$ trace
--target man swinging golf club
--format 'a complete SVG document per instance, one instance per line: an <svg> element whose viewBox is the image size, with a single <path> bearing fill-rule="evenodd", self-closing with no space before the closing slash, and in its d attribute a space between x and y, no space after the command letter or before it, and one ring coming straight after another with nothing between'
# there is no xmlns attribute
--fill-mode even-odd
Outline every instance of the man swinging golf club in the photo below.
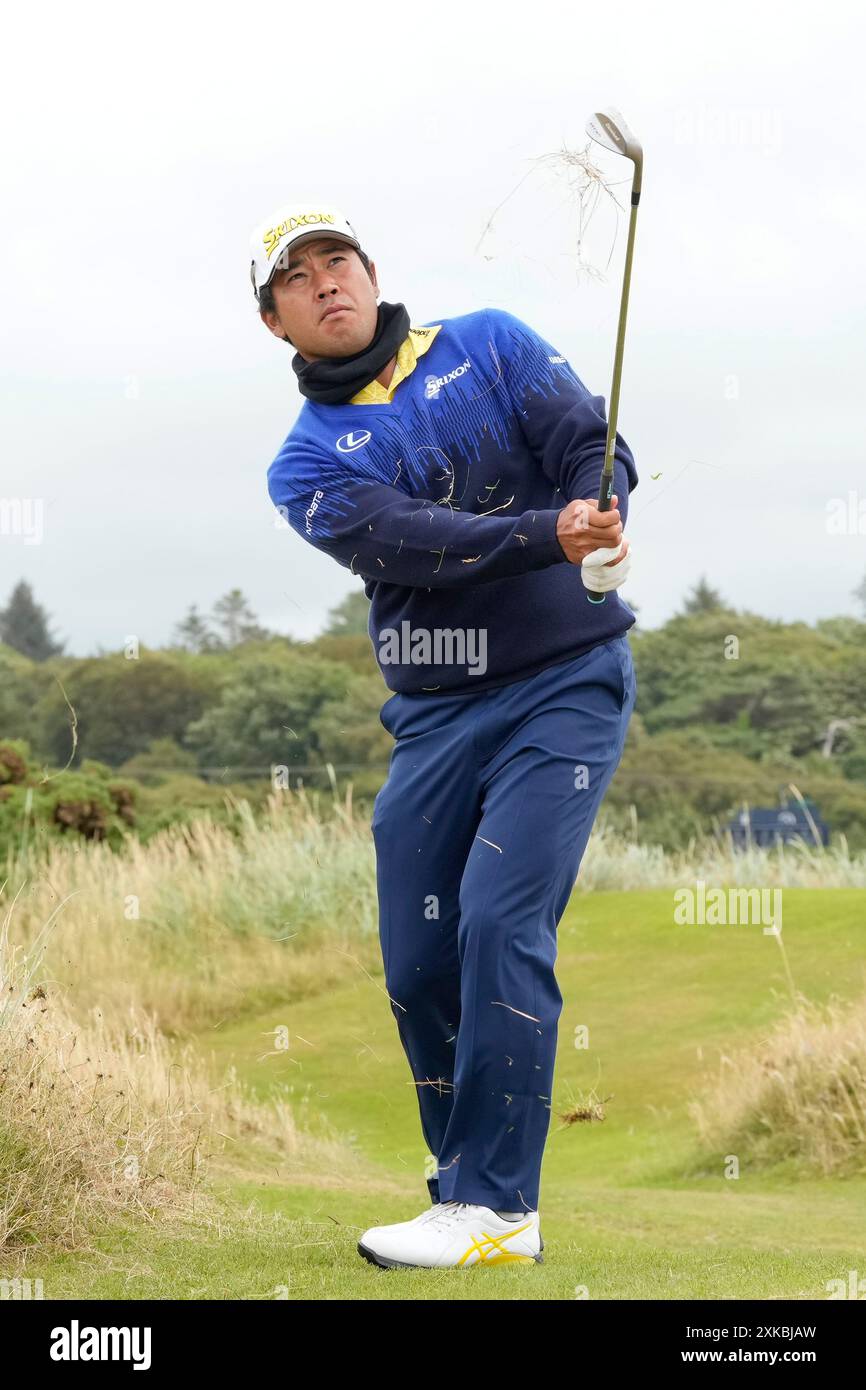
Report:
<svg viewBox="0 0 866 1390"><path fill-rule="evenodd" d="M538 1182L551 1111L557 1025L563 1002L554 973L557 932L600 804L620 759L637 690L626 631L636 619L617 594L631 563L622 532L637 474L631 451L616 434L612 508L596 508L607 430L603 397L591 395L562 354L511 312L487 307L429 324L413 324L403 303L381 302L375 267L344 214L313 200L279 209L252 236L251 277L261 319L272 333L295 348L292 364L305 404L267 473L270 499L301 537L365 580L371 640L390 695L379 717L395 740L387 780L375 799L371 825L376 851L381 943L387 991L417 1090L423 1136L438 1167L427 1180L431 1204L415 1219L368 1229L357 1249L379 1266L441 1267L541 1261Z"/></svg>

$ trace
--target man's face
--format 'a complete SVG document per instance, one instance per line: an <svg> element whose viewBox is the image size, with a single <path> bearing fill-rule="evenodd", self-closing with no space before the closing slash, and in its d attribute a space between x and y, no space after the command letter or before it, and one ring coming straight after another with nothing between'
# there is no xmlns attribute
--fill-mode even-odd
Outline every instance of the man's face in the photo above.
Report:
<svg viewBox="0 0 866 1390"><path fill-rule="evenodd" d="M352 355L364 349L374 336L378 314L375 262L370 262L372 281L353 246L323 236L291 246L288 268L275 270L271 282L276 312L261 312L262 319L276 337L289 339L307 361ZM325 314L337 305L345 307L343 312Z"/></svg>

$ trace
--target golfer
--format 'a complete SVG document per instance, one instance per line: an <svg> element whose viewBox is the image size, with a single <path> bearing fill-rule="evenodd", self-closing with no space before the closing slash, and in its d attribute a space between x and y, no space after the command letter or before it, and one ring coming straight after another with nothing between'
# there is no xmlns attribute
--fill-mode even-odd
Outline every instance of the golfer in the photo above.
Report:
<svg viewBox="0 0 866 1390"><path fill-rule="evenodd" d="M617 593L631 564L622 532L637 474L630 449L616 434L613 509L596 510L607 430L604 398L590 394L564 356L515 315L488 307L433 323L413 324L403 303L380 302L376 270L346 217L333 206L311 201L280 209L253 233L251 277L260 317L271 333L295 349L291 363L305 403L267 474L270 499L299 535L363 579L370 606L368 631L389 690L379 718L394 740L387 780L375 799L371 825L376 851L380 936L387 992L417 1091L423 1135L436 1166L427 1180L431 1204L413 1220L372 1227L363 1234L358 1252L379 1266L441 1267L540 1261L539 1182L552 1102L556 1040L562 999L554 972L557 926L567 904L600 803L621 757L637 688L626 632L636 620ZM411 223L399 228L407 249L414 240Z"/></svg>

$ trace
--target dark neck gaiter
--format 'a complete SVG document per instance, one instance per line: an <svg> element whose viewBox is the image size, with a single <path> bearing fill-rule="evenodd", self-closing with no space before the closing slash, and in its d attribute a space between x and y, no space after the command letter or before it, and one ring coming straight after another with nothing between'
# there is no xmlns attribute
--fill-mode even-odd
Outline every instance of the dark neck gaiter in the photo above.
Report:
<svg viewBox="0 0 866 1390"><path fill-rule="evenodd" d="M395 355L409 333L410 319L404 304L383 302L378 307L377 328L372 340L363 350L350 356L330 358L309 362L296 351L292 361L300 392L309 399L319 404L342 404L375 379Z"/></svg>

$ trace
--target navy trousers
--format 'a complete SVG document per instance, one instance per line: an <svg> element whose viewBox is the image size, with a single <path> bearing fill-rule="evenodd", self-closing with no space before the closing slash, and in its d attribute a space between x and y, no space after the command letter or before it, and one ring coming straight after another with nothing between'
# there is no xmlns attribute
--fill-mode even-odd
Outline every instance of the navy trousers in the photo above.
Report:
<svg viewBox="0 0 866 1390"><path fill-rule="evenodd" d="M381 708L380 720L395 739L387 779L375 800L371 825L376 850L380 940L390 1005L417 1090L422 1132L439 1172L427 1180L432 1201L458 1200L513 1211L538 1209L541 1161L549 1127L561 993L555 976L556 928L568 902L597 811L621 756L637 689L630 647L624 634L526 679L478 693L442 695L394 693Z"/></svg>

